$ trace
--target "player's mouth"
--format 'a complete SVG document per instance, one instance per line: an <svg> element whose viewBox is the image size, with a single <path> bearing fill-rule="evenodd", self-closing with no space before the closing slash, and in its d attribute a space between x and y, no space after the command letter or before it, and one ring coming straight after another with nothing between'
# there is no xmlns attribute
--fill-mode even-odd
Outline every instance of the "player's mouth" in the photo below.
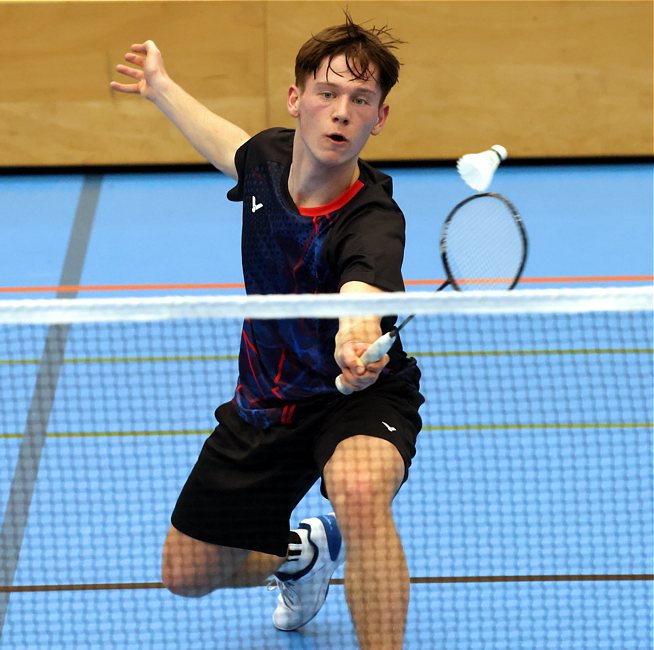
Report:
<svg viewBox="0 0 654 650"><path fill-rule="evenodd" d="M327 139L333 143L338 144L344 144L348 142L347 138L341 134L337 132L332 133L326 135Z"/></svg>

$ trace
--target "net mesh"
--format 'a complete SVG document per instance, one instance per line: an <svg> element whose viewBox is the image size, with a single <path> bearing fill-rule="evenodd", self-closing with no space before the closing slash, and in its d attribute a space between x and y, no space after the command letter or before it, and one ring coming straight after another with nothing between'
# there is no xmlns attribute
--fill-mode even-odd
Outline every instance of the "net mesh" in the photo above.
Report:
<svg viewBox="0 0 654 650"><path fill-rule="evenodd" d="M422 370L423 424L409 478L394 502L394 513L411 574L411 598L405 648L649 648L652 644L653 381L652 294L650 288L591 291L388 295L350 299L337 296L187 299L3 301L0 305L0 507L3 513L0 617L3 648L356 648L357 642L343 587L343 569L336 572L325 608L300 636L276 633L269 620L277 598L262 587L219 590L199 600L174 596L161 586L161 548L177 496L215 422L214 409L234 396L242 320L246 317L335 317L354 313L418 315L402 334L404 347ZM291 524L332 509L315 485L292 513ZM391 600L388 566L366 590Z"/></svg>

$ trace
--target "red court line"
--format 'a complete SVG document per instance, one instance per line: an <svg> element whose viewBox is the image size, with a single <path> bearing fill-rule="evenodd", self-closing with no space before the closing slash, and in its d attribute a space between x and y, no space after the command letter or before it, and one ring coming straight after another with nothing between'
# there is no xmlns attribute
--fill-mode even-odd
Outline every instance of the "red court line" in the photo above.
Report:
<svg viewBox="0 0 654 650"><path fill-rule="evenodd" d="M569 284L580 283L613 282L617 283L628 282L654 282L654 276L638 275L632 276L569 276L547 277L528 277L520 279L520 284ZM435 285L440 285L445 279L405 280L406 286ZM507 279L496 279L492 280L488 280L488 283L497 282L506 282ZM458 282L466 283L465 279ZM483 281L477 280L475 282L483 283Z"/></svg>
<svg viewBox="0 0 654 650"><path fill-rule="evenodd" d="M14 287L0 287L0 293L26 293L49 292L72 292L95 291L145 291L168 290L193 290L222 289L240 289L244 288L244 283L192 283L190 284L136 284L114 285L86 285L36 286Z"/></svg>
<svg viewBox="0 0 654 650"><path fill-rule="evenodd" d="M178 284L133 284L111 285L90 285L34 286L0 287L0 294L6 293L73 292L96 291L119 291L196 290L238 289L244 289L243 283L180 283ZM568 284L606 282L620 283L633 282L654 282L654 276L640 275L626 276L572 276L550 277L530 277L521 279L521 284ZM445 279L410 279L405 281L406 286L431 286L440 285Z"/></svg>
<svg viewBox="0 0 654 650"><path fill-rule="evenodd" d="M522 278L520 281L521 284L534 283L572 283L595 282L654 282L654 276L644 276L600 276L578 277L571 276L569 277L564 276L560 277L540 278Z"/></svg>

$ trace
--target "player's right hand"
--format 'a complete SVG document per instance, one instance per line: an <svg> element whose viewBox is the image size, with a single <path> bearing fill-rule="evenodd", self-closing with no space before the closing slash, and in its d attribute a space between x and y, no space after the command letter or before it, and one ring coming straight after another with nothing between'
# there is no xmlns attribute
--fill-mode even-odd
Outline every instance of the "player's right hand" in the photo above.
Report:
<svg viewBox="0 0 654 650"><path fill-rule="evenodd" d="M134 80L134 83L123 83L112 81L109 86L115 91L133 94L139 94L147 99L153 100L159 85L169 79L163 64L163 58L160 51L152 40L148 40L143 43L132 45L130 51L125 54L124 58L131 66L120 64L116 65L116 71Z"/></svg>
<svg viewBox="0 0 654 650"><path fill-rule="evenodd" d="M341 377L341 381L344 386L352 391L359 391L364 389L376 382L382 370L386 366L390 359L387 354L377 361L364 364L361 359L362 356L369 347L368 343L349 342L337 345L334 357L342 372Z"/></svg>

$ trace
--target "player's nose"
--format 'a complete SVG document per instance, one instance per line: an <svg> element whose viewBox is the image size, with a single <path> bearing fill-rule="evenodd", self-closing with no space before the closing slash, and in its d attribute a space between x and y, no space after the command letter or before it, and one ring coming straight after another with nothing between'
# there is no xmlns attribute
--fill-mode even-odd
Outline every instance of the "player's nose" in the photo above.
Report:
<svg viewBox="0 0 654 650"><path fill-rule="evenodd" d="M346 97L342 97L334 104L334 108L332 118L334 122L339 122L345 124L349 123L350 118L349 115L349 102Z"/></svg>

